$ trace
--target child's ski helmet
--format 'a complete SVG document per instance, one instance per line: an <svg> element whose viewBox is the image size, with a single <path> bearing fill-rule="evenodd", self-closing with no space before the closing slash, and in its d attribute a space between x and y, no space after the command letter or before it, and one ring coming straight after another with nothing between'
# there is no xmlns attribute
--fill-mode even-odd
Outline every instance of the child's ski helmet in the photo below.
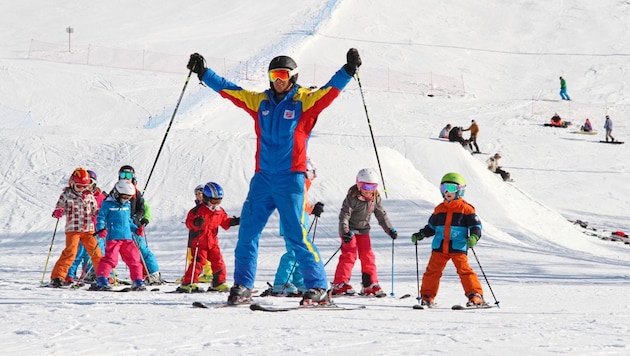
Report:
<svg viewBox="0 0 630 356"><path fill-rule="evenodd" d="M457 199L464 196L466 185L466 181L461 174L453 172L451 172L444 175L441 180L441 184L446 183L452 183L457 184L456 200ZM444 193L441 188L441 193L444 198Z"/></svg>
<svg viewBox="0 0 630 356"><path fill-rule="evenodd" d="M129 180L124 179L120 179L115 185L113 192L113 198L118 202L122 204L127 200L122 200L122 195L128 195L133 197L136 193L136 189L132 182Z"/></svg>
<svg viewBox="0 0 630 356"><path fill-rule="evenodd" d="M359 183L363 183L378 184L378 177L377 173L374 169L370 168L364 168L359 171L357 175L356 180L357 184Z"/></svg>
<svg viewBox="0 0 630 356"><path fill-rule="evenodd" d="M75 184L87 185L91 184L90 176L88 172L85 168L79 167L80 168L76 168L72 174L70 181Z"/></svg>
<svg viewBox="0 0 630 356"><path fill-rule="evenodd" d="M118 172L119 176L117 177L120 179L130 179L134 186L137 182L136 177L135 170L132 166L128 165L124 165L122 166L121 166Z"/></svg>
<svg viewBox="0 0 630 356"><path fill-rule="evenodd" d="M194 192L195 195L199 192L203 193L204 189L204 186L203 185L199 185L195 187Z"/></svg>
<svg viewBox="0 0 630 356"><path fill-rule="evenodd" d="M204 186L203 191L203 198L204 202L208 203L211 199L222 199L223 197L223 191L222 187L218 184L214 182L209 182Z"/></svg>

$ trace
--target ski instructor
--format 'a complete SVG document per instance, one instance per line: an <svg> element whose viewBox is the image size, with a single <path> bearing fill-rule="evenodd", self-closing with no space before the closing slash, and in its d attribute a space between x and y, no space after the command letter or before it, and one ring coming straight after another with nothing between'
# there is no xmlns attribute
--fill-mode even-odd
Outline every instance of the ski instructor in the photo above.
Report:
<svg viewBox="0 0 630 356"><path fill-rule="evenodd" d="M277 209L283 222L286 238L290 240L304 279L306 291L300 304L326 304L330 302L327 290L328 284L322 260L317 247L307 239L307 231L301 222L304 205L304 198L307 146L311 132L321 111L330 105L350 81L362 63L357 49L351 48L347 53L347 63L322 87L315 91L297 85L298 67L295 61L287 56L279 56L272 59L268 68L270 88L262 92L246 90L218 75L212 69L206 68L204 57L197 53L191 54L187 68L198 75L202 82L238 107L246 111L254 119L254 127L257 138L256 165L255 173L250 182L250 189L242 208L239 233L235 251L234 282L228 298L228 304L251 303L251 291L254 285L256 273L259 241L263 229L270 215Z"/></svg>

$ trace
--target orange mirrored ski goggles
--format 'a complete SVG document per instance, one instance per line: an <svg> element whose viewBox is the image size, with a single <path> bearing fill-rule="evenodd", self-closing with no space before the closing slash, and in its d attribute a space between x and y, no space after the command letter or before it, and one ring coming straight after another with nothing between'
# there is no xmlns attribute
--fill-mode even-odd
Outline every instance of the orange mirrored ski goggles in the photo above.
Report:
<svg viewBox="0 0 630 356"><path fill-rule="evenodd" d="M291 76L295 74L295 72L288 69L273 69L268 72L269 76L269 80L274 83L276 80L280 80L285 81L289 80Z"/></svg>

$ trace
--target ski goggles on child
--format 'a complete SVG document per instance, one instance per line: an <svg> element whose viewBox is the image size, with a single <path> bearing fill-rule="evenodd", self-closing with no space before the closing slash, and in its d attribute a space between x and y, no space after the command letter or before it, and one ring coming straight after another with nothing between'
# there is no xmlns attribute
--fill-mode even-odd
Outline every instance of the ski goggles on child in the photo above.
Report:
<svg viewBox="0 0 630 356"><path fill-rule="evenodd" d="M121 194L120 197L123 201L127 201L131 199L133 196L134 195Z"/></svg>
<svg viewBox="0 0 630 356"><path fill-rule="evenodd" d="M276 80L280 80L285 81L289 80L296 72L293 71L288 69L273 69L268 72L270 82L275 82Z"/></svg>
<svg viewBox="0 0 630 356"><path fill-rule="evenodd" d="M210 198L204 197L203 200L206 204L217 205L221 203L222 202L222 198Z"/></svg>
<svg viewBox="0 0 630 356"><path fill-rule="evenodd" d="M131 180L133 177L133 173L129 172L120 172L119 177L119 179L124 179Z"/></svg>
<svg viewBox="0 0 630 356"><path fill-rule="evenodd" d="M360 182L359 181L358 186L360 190L369 191L374 191L377 189L378 185L378 183L368 183Z"/></svg>
<svg viewBox="0 0 630 356"><path fill-rule="evenodd" d="M80 191L85 190L89 188L91 184L79 184L75 183L74 186L75 190Z"/></svg>
<svg viewBox="0 0 630 356"><path fill-rule="evenodd" d="M454 183L450 183L446 182L447 183L442 183L440 186L440 191L443 193L457 193L457 192L460 188L464 188L466 186L461 186L458 184Z"/></svg>

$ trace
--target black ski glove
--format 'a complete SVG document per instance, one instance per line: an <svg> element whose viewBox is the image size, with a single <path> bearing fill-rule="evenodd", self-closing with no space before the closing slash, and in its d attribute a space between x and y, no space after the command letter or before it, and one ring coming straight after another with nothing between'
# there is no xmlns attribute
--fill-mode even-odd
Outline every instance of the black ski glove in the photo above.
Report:
<svg viewBox="0 0 630 356"><path fill-rule="evenodd" d="M362 65L362 61L359 54L358 50L354 48L352 48L348 50L347 55L347 63L343 66L346 71L350 76L354 76L358 68Z"/></svg>
<svg viewBox="0 0 630 356"><path fill-rule="evenodd" d="M199 216L193 220L193 225L198 227L203 225L204 224L204 220L203 217Z"/></svg>
<svg viewBox="0 0 630 356"><path fill-rule="evenodd" d="M140 224L143 226L147 226L149 224L149 220L145 218L143 218L140 220Z"/></svg>
<svg viewBox="0 0 630 356"><path fill-rule="evenodd" d="M236 226L240 224L240 217L233 216L230 221L229 226Z"/></svg>
<svg viewBox="0 0 630 356"><path fill-rule="evenodd" d="M312 210L312 214L316 216L316 217L320 217L322 212L324 212L324 204L320 202L317 202L314 206Z"/></svg>
<svg viewBox="0 0 630 356"><path fill-rule="evenodd" d="M205 65L205 60L203 56L197 53L192 53L190 57L189 61L187 65L187 68L198 75L199 79L200 80L201 80L207 69Z"/></svg>

